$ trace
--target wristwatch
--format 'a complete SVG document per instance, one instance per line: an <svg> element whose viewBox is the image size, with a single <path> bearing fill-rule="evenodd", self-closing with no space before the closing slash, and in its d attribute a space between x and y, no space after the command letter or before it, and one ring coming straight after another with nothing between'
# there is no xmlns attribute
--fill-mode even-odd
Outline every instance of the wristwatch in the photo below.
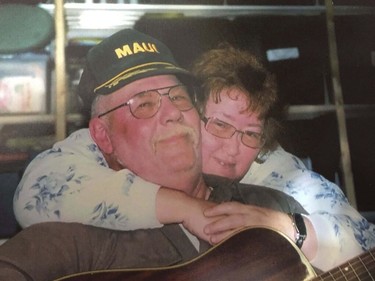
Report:
<svg viewBox="0 0 375 281"><path fill-rule="evenodd" d="M292 224L295 230L295 242L298 247L301 248L307 236L306 226L305 225L304 220L302 215L298 213L290 213L289 215L292 221Z"/></svg>

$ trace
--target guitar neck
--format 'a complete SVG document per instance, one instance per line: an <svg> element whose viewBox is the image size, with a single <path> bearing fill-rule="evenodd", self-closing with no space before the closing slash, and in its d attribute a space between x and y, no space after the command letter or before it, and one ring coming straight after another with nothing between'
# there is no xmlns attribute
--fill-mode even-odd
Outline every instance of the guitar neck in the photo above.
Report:
<svg viewBox="0 0 375 281"><path fill-rule="evenodd" d="M357 257L334 269L324 273L313 279L314 280L333 280L337 281L344 280L356 280L365 281L369 280L374 281L375 279L375 248Z"/></svg>

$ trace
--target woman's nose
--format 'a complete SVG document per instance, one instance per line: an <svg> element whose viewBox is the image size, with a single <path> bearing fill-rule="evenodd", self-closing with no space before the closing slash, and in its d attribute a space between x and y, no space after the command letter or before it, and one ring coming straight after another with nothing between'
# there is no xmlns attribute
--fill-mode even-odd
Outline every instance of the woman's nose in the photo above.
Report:
<svg viewBox="0 0 375 281"><path fill-rule="evenodd" d="M224 148L226 152L227 153L232 156L239 154L239 148L241 144L241 142L242 134L239 132L235 132L235 133L231 138L227 139L224 140L225 143Z"/></svg>

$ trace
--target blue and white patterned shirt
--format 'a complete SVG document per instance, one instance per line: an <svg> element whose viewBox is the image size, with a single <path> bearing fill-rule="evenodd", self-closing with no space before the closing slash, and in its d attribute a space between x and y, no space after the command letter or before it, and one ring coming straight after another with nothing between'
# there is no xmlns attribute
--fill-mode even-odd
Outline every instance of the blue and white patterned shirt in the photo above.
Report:
<svg viewBox="0 0 375 281"><path fill-rule="evenodd" d="M350 258L357 256L364 251L375 247L375 225L370 223L357 212L349 203L341 189L335 184L329 181L322 176L306 168L301 160L280 147L271 153L263 164L253 163L250 169L241 182L267 186L282 191L296 199L305 209L309 214L308 218L313 224L318 242L318 251L316 257L310 263L323 270L327 270L339 265Z"/></svg>
<svg viewBox="0 0 375 281"><path fill-rule="evenodd" d="M145 181L127 170L115 171L109 168L102 154L92 139L88 129L82 129L73 133L66 139L57 143L50 149L39 154L28 166L18 187L14 199L14 209L16 217L22 227L45 221L77 222L117 230L130 230L142 228L155 228L161 226L155 214L156 194L160 186ZM299 159L280 148L271 153L263 164L254 163L241 182L267 186L280 190L294 197L309 213L308 219L312 222L319 242L318 252L311 264L323 270L327 270L375 246L375 226L367 222L348 202L341 189L318 174L307 169Z"/></svg>

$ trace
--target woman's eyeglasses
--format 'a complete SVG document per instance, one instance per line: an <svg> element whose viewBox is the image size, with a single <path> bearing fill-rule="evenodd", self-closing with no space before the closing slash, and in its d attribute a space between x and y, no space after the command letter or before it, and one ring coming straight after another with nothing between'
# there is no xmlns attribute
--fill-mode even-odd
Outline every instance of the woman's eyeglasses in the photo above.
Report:
<svg viewBox="0 0 375 281"><path fill-rule="evenodd" d="M229 124L216 118L211 118L203 117L202 120L205 124L206 131L215 136L220 138L229 139L237 132L241 135L241 140L244 145L255 149L263 147L265 140L262 134L257 132L249 131L241 131Z"/></svg>

